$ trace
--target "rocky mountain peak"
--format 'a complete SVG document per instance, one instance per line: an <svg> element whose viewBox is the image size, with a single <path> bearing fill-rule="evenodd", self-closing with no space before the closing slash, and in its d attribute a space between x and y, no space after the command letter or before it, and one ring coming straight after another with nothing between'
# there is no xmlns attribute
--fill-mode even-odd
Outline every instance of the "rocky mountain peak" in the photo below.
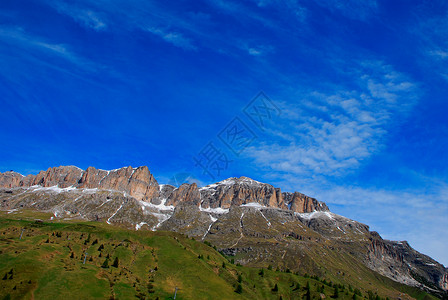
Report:
<svg viewBox="0 0 448 300"><path fill-rule="evenodd" d="M233 206L247 205L251 203L266 207L282 209L300 213L319 211L328 211L328 207L323 203L300 193L282 193L281 189L268 184L257 181L245 176L228 178L222 181L199 188L195 183L191 184L185 183L178 187L167 185L160 187L157 181L146 166L134 168L130 166L112 170L103 170L90 166L85 171L75 166L60 166L41 171L36 175L23 176L14 172L0 173L0 188L29 187L34 186L66 188L111 190L119 191L136 199L158 205L176 206L180 203L190 204L205 209L227 209Z"/></svg>
<svg viewBox="0 0 448 300"><path fill-rule="evenodd" d="M36 175L32 175L24 176L15 172L10 172L0 173L0 188L28 187L35 186L66 188L71 187L81 189L97 189L121 191L139 200L148 201L155 197L159 197L159 187L157 182L146 166L135 168L130 166L108 171L89 166L85 171L75 166L60 166L50 168L45 171L41 171Z"/></svg>

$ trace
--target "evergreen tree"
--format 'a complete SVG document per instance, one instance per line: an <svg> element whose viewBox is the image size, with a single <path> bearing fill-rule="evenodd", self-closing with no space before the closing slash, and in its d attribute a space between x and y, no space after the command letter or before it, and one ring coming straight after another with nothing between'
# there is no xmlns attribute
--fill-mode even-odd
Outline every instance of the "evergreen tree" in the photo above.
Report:
<svg viewBox="0 0 448 300"><path fill-rule="evenodd" d="M106 258L102 265L102 268L109 268L109 260L110 259Z"/></svg>
<svg viewBox="0 0 448 300"><path fill-rule="evenodd" d="M273 292L277 292L278 290L278 286L276 283L274 287L272 290Z"/></svg>
<svg viewBox="0 0 448 300"><path fill-rule="evenodd" d="M118 257L116 257L112 265L113 267L118 268L119 264L119 260Z"/></svg>
<svg viewBox="0 0 448 300"><path fill-rule="evenodd" d="M339 296L339 290L338 286L336 286L334 291L334 295L333 298L338 298Z"/></svg>
<svg viewBox="0 0 448 300"><path fill-rule="evenodd" d="M242 281L242 277L240 273L238 276L238 282L241 283Z"/></svg>
<svg viewBox="0 0 448 300"><path fill-rule="evenodd" d="M264 277L264 269L262 268L259 273L260 276L263 277Z"/></svg>
<svg viewBox="0 0 448 300"><path fill-rule="evenodd" d="M305 295L305 299L307 300L311 300L311 294L310 289L307 289L307 291Z"/></svg>
<svg viewBox="0 0 448 300"><path fill-rule="evenodd" d="M301 289L300 288L300 284L301 283L297 282L296 286L293 290L293 291Z"/></svg>
<svg viewBox="0 0 448 300"><path fill-rule="evenodd" d="M235 292L239 294L242 294L243 290L241 283L240 285L239 283L235 291Z"/></svg>

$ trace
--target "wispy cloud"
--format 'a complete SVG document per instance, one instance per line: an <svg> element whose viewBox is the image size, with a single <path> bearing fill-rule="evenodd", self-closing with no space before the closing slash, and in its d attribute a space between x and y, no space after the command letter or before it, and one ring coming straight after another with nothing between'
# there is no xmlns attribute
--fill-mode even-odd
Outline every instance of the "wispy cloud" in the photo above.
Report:
<svg viewBox="0 0 448 300"><path fill-rule="evenodd" d="M258 165L263 166L271 172L285 173L300 175L329 175L333 176L345 174L349 171L358 168L362 162L381 148L388 129L399 116L415 104L417 87L403 75L395 71L389 66L378 63L367 62L362 64L365 73L360 73L356 88L352 90L337 90L332 93L326 93L312 92L304 95L295 101L298 105L282 105L285 113L281 123L272 129L270 143L266 142L260 145L251 147L247 150L247 155L255 160Z"/></svg>
<svg viewBox="0 0 448 300"><path fill-rule="evenodd" d="M107 25L103 15L100 17L99 13L89 9L80 8L74 5L61 2L54 2L54 5L59 12L66 15L70 16L72 18L82 26L86 28L95 30L96 31L101 31L107 29Z"/></svg>
<svg viewBox="0 0 448 300"><path fill-rule="evenodd" d="M437 59L439 59L444 60L448 58L448 52L439 49L437 50L432 50L428 51L428 54L433 57Z"/></svg>
<svg viewBox="0 0 448 300"><path fill-rule="evenodd" d="M146 30L160 37L167 42L168 42L178 47L182 48L186 50L197 50L197 47L192 43L191 39L187 38L182 34L177 32L166 31L162 29L158 28L155 28L151 27Z"/></svg>
<svg viewBox="0 0 448 300"><path fill-rule="evenodd" d="M419 41L414 44L419 46L415 47L420 56L418 62L423 70L428 73L437 73L446 79L447 75L446 70L448 66L447 62L448 54L448 42L446 38L448 31L448 15L445 8L445 13L433 14L433 5L438 6L438 4L434 4L430 1L419 6L412 23L407 30L411 34L411 38Z"/></svg>
<svg viewBox="0 0 448 300"><path fill-rule="evenodd" d="M0 29L0 40L11 45L15 47L20 47L24 49L30 48L55 56L57 56L65 60L82 67L87 67L89 64L85 59L71 51L67 45L57 43L53 43L45 39L28 33L23 29L19 27L3 27L3 25Z"/></svg>
<svg viewBox="0 0 448 300"><path fill-rule="evenodd" d="M366 1L348 0L317 0L318 5L330 10L335 13L339 13L351 19L363 21L367 21L373 16L375 15L378 9L378 5L377 1L373 0Z"/></svg>
<svg viewBox="0 0 448 300"><path fill-rule="evenodd" d="M269 45L262 45L250 46L246 45L242 48L245 50L246 50L249 55L254 56L264 56L274 51L274 47L273 47Z"/></svg>

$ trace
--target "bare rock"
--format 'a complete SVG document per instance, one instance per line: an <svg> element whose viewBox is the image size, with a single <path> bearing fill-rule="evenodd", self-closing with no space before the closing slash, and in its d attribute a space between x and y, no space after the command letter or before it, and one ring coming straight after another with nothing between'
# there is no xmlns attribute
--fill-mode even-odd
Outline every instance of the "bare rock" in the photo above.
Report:
<svg viewBox="0 0 448 300"><path fill-rule="evenodd" d="M16 172L12 171L6 171L8 172L0 173L0 188L10 188L19 186L20 182L24 177L24 176Z"/></svg>

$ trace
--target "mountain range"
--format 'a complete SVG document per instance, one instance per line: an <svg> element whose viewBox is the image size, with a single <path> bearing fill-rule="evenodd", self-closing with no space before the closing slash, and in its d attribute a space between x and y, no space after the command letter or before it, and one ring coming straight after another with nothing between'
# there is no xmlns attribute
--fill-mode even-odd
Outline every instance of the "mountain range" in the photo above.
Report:
<svg viewBox="0 0 448 300"><path fill-rule="evenodd" d="M251 267L272 267L282 270L312 274L356 286L369 287L382 280L382 276L403 284L416 287L445 297L448 289L448 269L433 259L415 250L405 241L391 241L383 239L366 225L331 212L325 203L297 192L284 192L279 188L244 177L228 179L199 188L195 183L184 183L178 187L159 184L146 166L136 168L128 167L108 171L90 167L85 170L72 166L61 166L42 171L35 175L24 176L12 171L0 173L0 209L11 213L22 210L34 210L52 212L52 220L65 219L76 219L105 222L135 230L173 231L214 245L219 251L239 264Z"/></svg>

